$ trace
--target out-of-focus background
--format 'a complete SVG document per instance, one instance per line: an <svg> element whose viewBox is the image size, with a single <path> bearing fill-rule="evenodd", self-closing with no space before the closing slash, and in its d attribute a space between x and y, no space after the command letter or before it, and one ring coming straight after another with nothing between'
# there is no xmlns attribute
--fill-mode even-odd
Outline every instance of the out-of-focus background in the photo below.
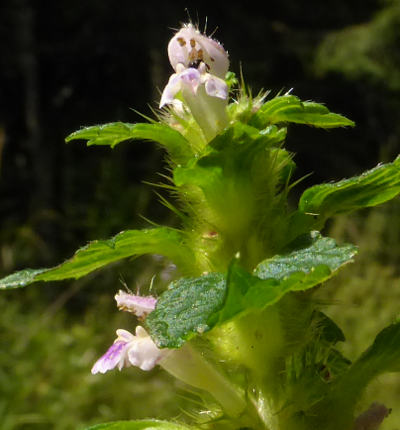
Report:
<svg viewBox="0 0 400 430"><path fill-rule="evenodd" d="M0 12L0 276L22 268L56 265L89 240L109 237L124 229L147 226L143 217L171 226L177 221L159 202L152 188L141 181L160 182L156 172L163 172L163 154L153 143L122 143L114 149L86 146L81 142L64 145L64 137L81 126L116 121L142 121L137 111L151 116L171 72L165 49L174 29L188 20L187 6L192 20L204 27L207 16L207 33L214 33L230 53L232 70L238 74L241 66L247 83L255 93L262 89L271 89L273 94L293 88L293 93L303 99L325 103L332 110L356 120L356 129L324 131L297 126L290 127L287 145L296 155L297 177L313 172L294 192L293 202L305 186L358 174L380 162L392 161L400 151L400 1L379 0L286 0L265 3L265 11L249 2L151 2L94 0L66 1L2 0ZM119 419L180 416L194 406L183 388L159 369L147 373L133 368L92 376L89 368L114 339L114 329L134 327L133 318L117 311L112 297L123 285L146 292L154 272L163 271L155 282L161 286L168 276L168 268L155 258L145 257L115 265L78 281L35 285L25 289L0 292L0 426L1 430L30 429L79 430L90 424ZM370 343L378 331L400 314L400 199L378 208L339 219L329 225L326 232L340 241L351 241L361 246L357 261L322 289L321 298L331 304L325 310L341 324L350 343L342 348L353 359ZM366 401L379 400L395 410L382 429L400 429L400 379L388 374L370 388Z"/></svg>

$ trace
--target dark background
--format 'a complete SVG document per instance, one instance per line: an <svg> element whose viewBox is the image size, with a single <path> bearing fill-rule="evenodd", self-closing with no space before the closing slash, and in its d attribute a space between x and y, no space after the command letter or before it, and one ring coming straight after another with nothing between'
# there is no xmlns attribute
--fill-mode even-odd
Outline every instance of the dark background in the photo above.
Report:
<svg viewBox="0 0 400 430"><path fill-rule="evenodd" d="M160 93L172 70L166 57L166 46L175 28L190 18L203 27L207 18L207 33L217 29L215 37L222 42L230 54L232 70L238 74L241 66L246 80L255 94L261 89L270 89L272 94L293 88L293 93L303 99L326 103L329 108L356 121L357 128L329 132L294 126L289 133L288 148L297 154L298 177L310 172L315 172L305 185L352 175L394 156L399 150L398 138L393 140L398 115L390 104L399 94L386 86L385 79L369 79L368 73L351 80L339 72L319 73L315 65L316 53L324 38L333 32L370 22L389 3L373 0L300 1L286 0L266 3L264 11L251 3L202 2L66 1L3 0L1 4L0 111L1 140L0 213L3 241L10 242L20 239L34 247L28 252L23 246L17 258L3 262L5 271L19 267L45 265L59 261L87 240L116 233L121 229L145 224L138 213L157 221L164 221L167 215L152 192L141 185L142 180L157 181L156 171L162 171L162 154L153 144L125 143L112 150L108 148L85 148L83 143L64 144L65 136L82 126L115 121L140 122L140 117L133 109L152 117L150 108L156 108ZM18 236L22 225L28 226L32 238Z"/></svg>

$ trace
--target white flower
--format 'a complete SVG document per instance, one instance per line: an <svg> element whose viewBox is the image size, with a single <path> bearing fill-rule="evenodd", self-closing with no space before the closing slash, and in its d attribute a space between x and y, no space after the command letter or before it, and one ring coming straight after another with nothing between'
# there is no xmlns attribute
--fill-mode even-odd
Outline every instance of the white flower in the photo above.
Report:
<svg viewBox="0 0 400 430"><path fill-rule="evenodd" d="M132 334L128 331L121 329L117 330L117 338L112 345L107 351L94 365L91 371L92 374L100 373L104 373L116 367L120 370L124 367L136 366L143 370L148 371L155 367L169 352L168 350L162 350L158 348L143 327L137 325L135 335Z"/></svg>
<svg viewBox="0 0 400 430"><path fill-rule="evenodd" d="M172 74L162 94L159 107L170 105L174 110L174 99L179 95L195 120L202 130L207 141L212 140L228 123L226 109L228 97L228 87L224 79L229 67L228 55L220 43L202 34L191 24L187 24L173 36L168 46L168 55L172 66L176 73Z"/></svg>
<svg viewBox="0 0 400 430"><path fill-rule="evenodd" d="M163 92L160 103L160 108L167 104L172 103L176 95L181 91L184 98L186 100L192 96L197 95L200 85L204 85L206 94L212 97L216 97L225 100L228 98L228 88L226 82L218 77L206 72L204 63L197 68L185 68L182 64L178 64L175 74L171 75L168 83Z"/></svg>
<svg viewBox="0 0 400 430"><path fill-rule="evenodd" d="M157 299L151 296L142 296L130 294L121 290L115 295L115 299L117 303L117 307L121 310L127 311L135 314L137 317L142 318L146 316L155 309L155 306L157 302Z"/></svg>
<svg viewBox="0 0 400 430"><path fill-rule="evenodd" d="M229 63L228 54L219 42L202 34L194 25L190 23L183 26L172 38L168 46L168 54L170 62L176 72L179 64L187 68L196 68L204 62L207 72L224 79L229 67Z"/></svg>

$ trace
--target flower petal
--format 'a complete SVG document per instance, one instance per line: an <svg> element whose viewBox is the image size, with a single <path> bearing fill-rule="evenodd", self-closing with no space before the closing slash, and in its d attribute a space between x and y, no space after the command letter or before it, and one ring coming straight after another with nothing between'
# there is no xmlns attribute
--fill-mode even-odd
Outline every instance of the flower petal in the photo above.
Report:
<svg viewBox="0 0 400 430"><path fill-rule="evenodd" d="M148 371L155 367L168 353L168 350L162 350L157 347L151 338L147 333L143 327L137 325L136 332L136 337L135 341L130 346L128 353L128 357L131 364L138 367L143 370Z"/></svg>
<svg viewBox="0 0 400 430"><path fill-rule="evenodd" d="M172 38L168 46L168 54L170 62L176 72L179 64L183 64L186 67L196 66L201 62L205 63L209 72L219 77L223 78L228 70L229 66L228 54L220 43L212 38L202 34L193 24L190 23L183 26Z"/></svg>
<svg viewBox="0 0 400 430"><path fill-rule="evenodd" d="M179 74L172 74L167 84L163 91L159 106L160 109L167 104L169 104L173 101L176 94L180 91L181 87L181 81L178 75Z"/></svg>
<svg viewBox="0 0 400 430"><path fill-rule="evenodd" d="M94 365L91 370L91 374L101 373L103 374L112 369L118 366L119 370L123 367L125 360L127 350L128 342L121 341L117 340L107 351Z"/></svg>
<svg viewBox="0 0 400 430"><path fill-rule="evenodd" d="M159 107L162 108L164 105L172 103L173 99L180 90L185 89L189 90L192 94L196 94L197 89L201 82L201 77L200 73L197 69L191 68L187 68L189 69L184 69L178 73L171 75L168 83L163 91ZM182 70L179 67L178 70Z"/></svg>
<svg viewBox="0 0 400 430"><path fill-rule="evenodd" d="M228 97L228 87L225 81L224 80L212 75L208 74L208 75L205 80L205 88L206 92L209 96L216 97L226 100Z"/></svg>
<svg viewBox="0 0 400 430"><path fill-rule="evenodd" d="M157 302L157 299L151 296L142 296L130 294L121 290L115 295L115 299L117 303L117 307L122 310L134 313L138 317L143 317L147 315L154 310Z"/></svg>

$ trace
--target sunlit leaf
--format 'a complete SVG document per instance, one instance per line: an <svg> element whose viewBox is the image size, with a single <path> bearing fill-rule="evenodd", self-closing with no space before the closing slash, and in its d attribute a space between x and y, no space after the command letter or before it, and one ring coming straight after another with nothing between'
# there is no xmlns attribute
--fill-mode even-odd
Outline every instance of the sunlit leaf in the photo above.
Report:
<svg viewBox="0 0 400 430"><path fill-rule="evenodd" d="M190 151L188 143L184 137L177 131L165 124L159 123L138 123L134 124L118 122L101 125L97 125L83 128L70 134L66 139L66 143L77 139L87 140L87 145L105 145L113 148L122 141L131 140L149 140L157 142L166 148L169 152L174 161L179 162L185 161L193 155Z"/></svg>
<svg viewBox="0 0 400 430"><path fill-rule="evenodd" d="M299 212L313 214L318 216L321 222L332 216L353 211L362 208L374 206L385 202L393 198L400 193L400 156L394 162L381 165L358 176L332 183L323 184L314 186L306 190L301 197L299 203Z"/></svg>
<svg viewBox="0 0 400 430"><path fill-rule="evenodd" d="M254 272L255 276L241 268L238 260L233 261L226 276L218 273L211 273L198 278L184 278L172 283L170 289L160 296L155 310L145 320L153 338L160 347L177 348L192 337L210 330L215 326L254 309L262 309L276 303L289 291L303 291L313 287L329 279L338 269L351 260L355 253L355 247L349 245L337 246L333 239L323 238L317 231L297 242L297 248L285 255L277 256L261 262ZM337 331L332 332L332 325L329 330L331 335L335 335L339 341L341 337Z"/></svg>
<svg viewBox="0 0 400 430"><path fill-rule="evenodd" d="M354 126L354 122L339 114L333 113L323 105L313 102L301 102L299 98L293 95L278 96L266 102L261 107L251 119L250 124L258 128L263 128L270 124L289 123L293 123L304 124L322 128L332 128L348 126Z"/></svg>
<svg viewBox="0 0 400 430"><path fill-rule="evenodd" d="M198 278L183 278L172 283L169 289L160 296L157 303L156 309L150 313L146 320L146 325L150 328L150 333L160 347L178 348L187 340L199 333L203 333L211 328L208 324L209 318L222 307L226 291L226 281L224 275L217 273L211 273Z"/></svg>
<svg viewBox="0 0 400 430"><path fill-rule="evenodd" d="M76 252L72 258L53 268L43 269L27 269L10 275L0 280L0 289L4 289L21 287L37 281L53 281L73 278L77 279L112 262L131 256L152 253L160 254L169 258L173 261L178 264L183 260L190 258L190 250L186 248L183 242L183 235L179 232L173 229L166 227L140 230L130 230L122 232L108 240L98 240L91 242Z"/></svg>
<svg viewBox="0 0 400 430"><path fill-rule="evenodd" d="M324 237L317 231L314 231L309 234L303 235L290 245L290 252L282 255L278 255L264 261L259 264L254 271L255 275L263 279L271 278L278 279L282 279L295 272L312 273L316 266L321 265L327 266L332 273L343 265L351 261L357 250L356 246L348 244L341 246L336 245L335 239Z"/></svg>

